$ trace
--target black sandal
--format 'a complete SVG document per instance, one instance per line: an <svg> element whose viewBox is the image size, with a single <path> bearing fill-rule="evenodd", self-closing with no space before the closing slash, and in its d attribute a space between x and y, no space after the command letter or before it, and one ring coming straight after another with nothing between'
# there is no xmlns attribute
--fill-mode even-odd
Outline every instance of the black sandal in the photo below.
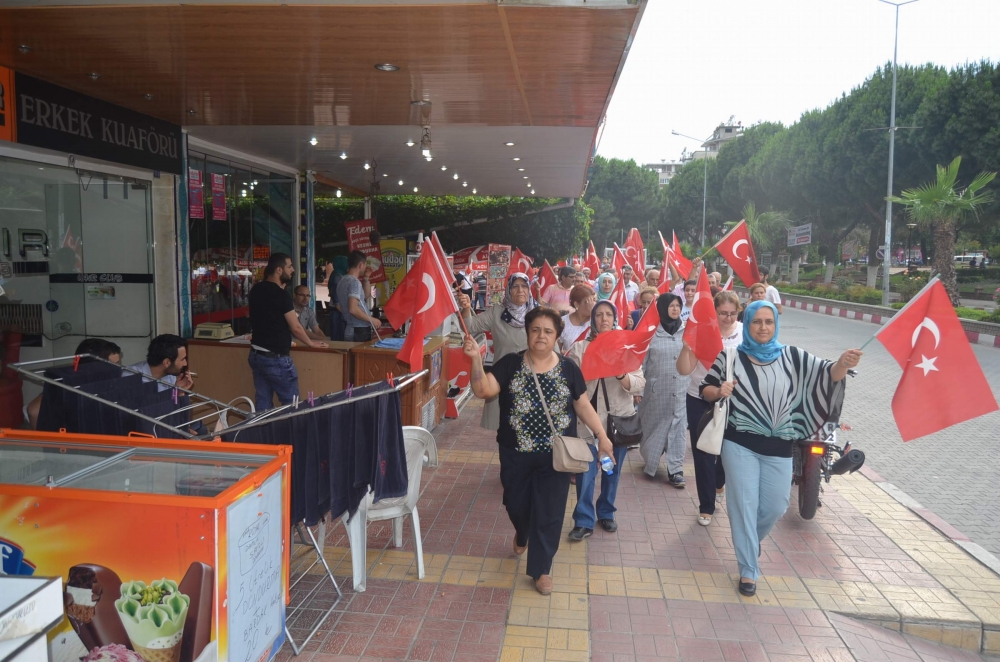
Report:
<svg viewBox="0 0 1000 662"><path fill-rule="evenodd" d="M738 587L739 593L745 596L749 597L753 597L756 592L756 585L754 582L744 581L741 579Z"/></svg>

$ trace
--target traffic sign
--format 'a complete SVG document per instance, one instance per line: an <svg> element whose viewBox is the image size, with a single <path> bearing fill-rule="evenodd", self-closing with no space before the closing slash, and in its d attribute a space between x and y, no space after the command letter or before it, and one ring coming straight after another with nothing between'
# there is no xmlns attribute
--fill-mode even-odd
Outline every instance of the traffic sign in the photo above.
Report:
<svg viewBox="0 0 1000 662"><path fill-rule="evenodd" d="M884 246L881 246L877 248L876 255L877 259L882 260L884 260L886 255L886 251Z"/></svg>

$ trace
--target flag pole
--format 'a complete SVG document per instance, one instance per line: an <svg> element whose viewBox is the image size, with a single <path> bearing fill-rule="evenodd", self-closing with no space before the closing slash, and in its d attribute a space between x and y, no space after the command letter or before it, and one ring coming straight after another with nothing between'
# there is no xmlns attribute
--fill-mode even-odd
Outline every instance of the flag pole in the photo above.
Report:
<svg viewBox="0 0 1000 662"><path fill-rule="evenodd" d="M859 349L863 349L874 340L881 333L893 323L897 319L915 302L940 279L937 275L928 280L928 283L915 295L898 311L892 317L889 322L879 328Z"/></svg>

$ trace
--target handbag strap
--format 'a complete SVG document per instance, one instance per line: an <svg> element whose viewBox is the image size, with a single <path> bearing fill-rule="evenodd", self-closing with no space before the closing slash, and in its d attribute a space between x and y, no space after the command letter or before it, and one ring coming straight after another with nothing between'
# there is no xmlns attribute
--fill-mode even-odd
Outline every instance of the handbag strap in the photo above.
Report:
<svg viewBox="0 0 1000 662"><path fill-rule="evenodd" d="M605 380L605 378L601 378L601 385L607 414L610 414L611 412L607 390ZM596 412L596 406L595 409Z"/></svg>
<svg viewBox="0 0 1000 662"><path fill-rule="evenodd" d="M533 365L526 352L524 358L524 359L529 371L532 375L542 406L551 430L554 437L559 434L556 430L546 402L546 400L536 373L533 368Z"/></svg>

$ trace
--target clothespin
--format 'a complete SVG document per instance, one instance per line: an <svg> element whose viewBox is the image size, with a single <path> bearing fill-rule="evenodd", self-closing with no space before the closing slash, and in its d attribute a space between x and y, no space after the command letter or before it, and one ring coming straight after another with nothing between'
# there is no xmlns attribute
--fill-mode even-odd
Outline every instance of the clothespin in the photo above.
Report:
<svg viewBox="0 0 1000 662"><path fill-rule="evenodd" d="M392 372L388 372L386 376L387 381L390 386L394 388L394 376Z"/></svg>
<svg viewBox="0 0 1000 662"><path fill-rule="evenodd" d="M308 391L308 400L310 407L316 406L315 405L314 391Z"/></svg>
<svg viewBox="0 0 1000 662"><path fill-rule="evenodd" d="M80 363L82 357L78 355L74 357L73 365L73 369L75 373L76 372Z"/></svg>
<svg viewBox="0 0 1000 662"><path fill-rule="evenodd" d="M349 400L352 396L353 390L353 385L352 383L348 383L346 388L347 392L347 397Z"/></svg>
<svg viewBox="0 0 1000 662"><path fill-rule="evenodd" d="M178 390L179 389L175 388L172 391L172 399L174 404L178 406Z"/></svg>
<svg viewBox="0 0 1000 662"><path fill-rule="evenodd" d="M300 400L298 395L294 395L292 403L293 409L297 409L299 405Z"/></svg>

